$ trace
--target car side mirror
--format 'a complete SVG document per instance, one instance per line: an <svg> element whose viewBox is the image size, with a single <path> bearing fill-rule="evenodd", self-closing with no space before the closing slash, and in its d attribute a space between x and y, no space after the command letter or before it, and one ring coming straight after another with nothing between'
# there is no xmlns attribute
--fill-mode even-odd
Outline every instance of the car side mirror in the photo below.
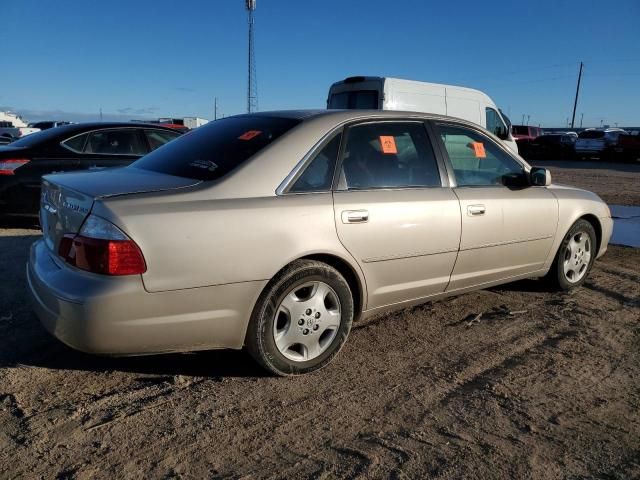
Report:
<svg viewBox="0 0 640 480"><path fill-rule="evenodd" d="M495 134L499 139L503 140L507 140L509 136L508 134L508 130L506 128L502 127L497 127L495 133Z"/></svg>
<svg viewBox="0 0 640 480"><path fill-rule="evenodd" d="M551 174L549 170L545 168L537 167L533 167L530 172L530 177L531 185L536 186L547 186L551 185Z"/></svg>

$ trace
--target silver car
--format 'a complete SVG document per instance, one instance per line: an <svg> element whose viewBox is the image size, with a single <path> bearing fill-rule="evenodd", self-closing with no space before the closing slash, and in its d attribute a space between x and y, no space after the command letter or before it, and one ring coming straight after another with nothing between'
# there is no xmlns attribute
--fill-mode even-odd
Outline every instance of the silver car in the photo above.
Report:
<svg viewBox="0 0 640 480"><path fill-rule="evenodd" d="M593 156L601 156L610 153L610 149L617 146L619 135L628 133L624 130L619 128L607 128L603 129L586 129L579 134L574 146L576 155L580 158L587 158Z"/></svg>
<svg viewBox="0 0 640 480"><path fill-rule="evenodd" d="M246 349L267 370L282 375L306 373L328 364L344 344L353 321L391 310L524 278L543 277L563 290L581 285L595 260L605 252L613 228L609 210L597 195L577 188L553 185L548 170L531 167L480 126L458 119L424 114L387 111L287 111L234 116L208 124L156 150L128 167L95 172L48 175L43 180L41 215L43 238L32 245L27 271L34 308L46 329L72 348L101 354L132 355L219 348Z"/></svg>

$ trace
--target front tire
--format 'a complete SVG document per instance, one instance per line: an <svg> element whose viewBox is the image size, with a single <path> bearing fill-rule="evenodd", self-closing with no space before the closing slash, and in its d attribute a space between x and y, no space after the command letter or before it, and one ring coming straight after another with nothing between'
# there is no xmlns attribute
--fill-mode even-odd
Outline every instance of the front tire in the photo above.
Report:
<svg viewBox="0 0 640 480"><path fill-rule="evenodd" d="M596 234L593 225L584 219L580 219L574 223L565 236L557 252L550 270L545 278L555 288L566 291L579 286L583 284L593 264L597 253L596 246Z"/></svg>
<svg viewBox="0 0 640 480"><path fill-rule="evenodd" d="M269 283L256 303L247 330L245 345L251 356L265 369L277 375L298 375L320 369L332 361L345 342L352 324L354 313L354 304L351 290L345 278L334 268L321 262L312 260L297 260L278 273Z"/></svg>

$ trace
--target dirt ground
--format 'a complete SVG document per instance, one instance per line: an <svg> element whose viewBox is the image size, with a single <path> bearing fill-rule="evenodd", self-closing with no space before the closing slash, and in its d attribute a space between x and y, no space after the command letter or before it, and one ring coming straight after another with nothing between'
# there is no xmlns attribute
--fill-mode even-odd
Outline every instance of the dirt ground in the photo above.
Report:
<svg viewBox="0 0 640 480"><path fill-rule="evenodd" d="M282 379L265 376L243 352L224 351L125 359L96 358L70 350L47 335L28 306L24 270L29 245L38 235L34 229L4 228L0 234L0 478L50 479L129 478L586 478L640 478L640 250L613 246L596 264L585 286L570 293L549 292L538 281L525 281L420 306L356 324L344 349L332 365L309 376ZM609 202L640 205L639 172L625 166L610 168L567 168L545 161L557 181L592 188Z"/></svg>

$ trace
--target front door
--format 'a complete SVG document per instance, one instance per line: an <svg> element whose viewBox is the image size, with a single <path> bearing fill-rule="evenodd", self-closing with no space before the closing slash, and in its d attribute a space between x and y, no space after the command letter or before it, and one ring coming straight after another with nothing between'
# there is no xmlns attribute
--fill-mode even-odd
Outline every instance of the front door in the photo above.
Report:
<svg viewBox="0 0 640 480"><path fill-rule="evenodd" d="M558 201L547 188L530 186L524 165L482 132L470 127L452 124L440 124L436 127L453 171L457 185L454 191L460 201L462 228L460 250L448 290L454 290L492 282L539 271L548 258L558 223Z"/></svg>
<svg viewBox="0 0 640 480"><path fill-rule="evenodd" d="M367 310L444 292L456 259L460 238L460 212L458 199L447 183L443 165L437 162L425 125L421 121L367 122L351 127L346 132L337 191L334 192L335 221L339 238L360 265L366 277L368 294Z"/></svg>

